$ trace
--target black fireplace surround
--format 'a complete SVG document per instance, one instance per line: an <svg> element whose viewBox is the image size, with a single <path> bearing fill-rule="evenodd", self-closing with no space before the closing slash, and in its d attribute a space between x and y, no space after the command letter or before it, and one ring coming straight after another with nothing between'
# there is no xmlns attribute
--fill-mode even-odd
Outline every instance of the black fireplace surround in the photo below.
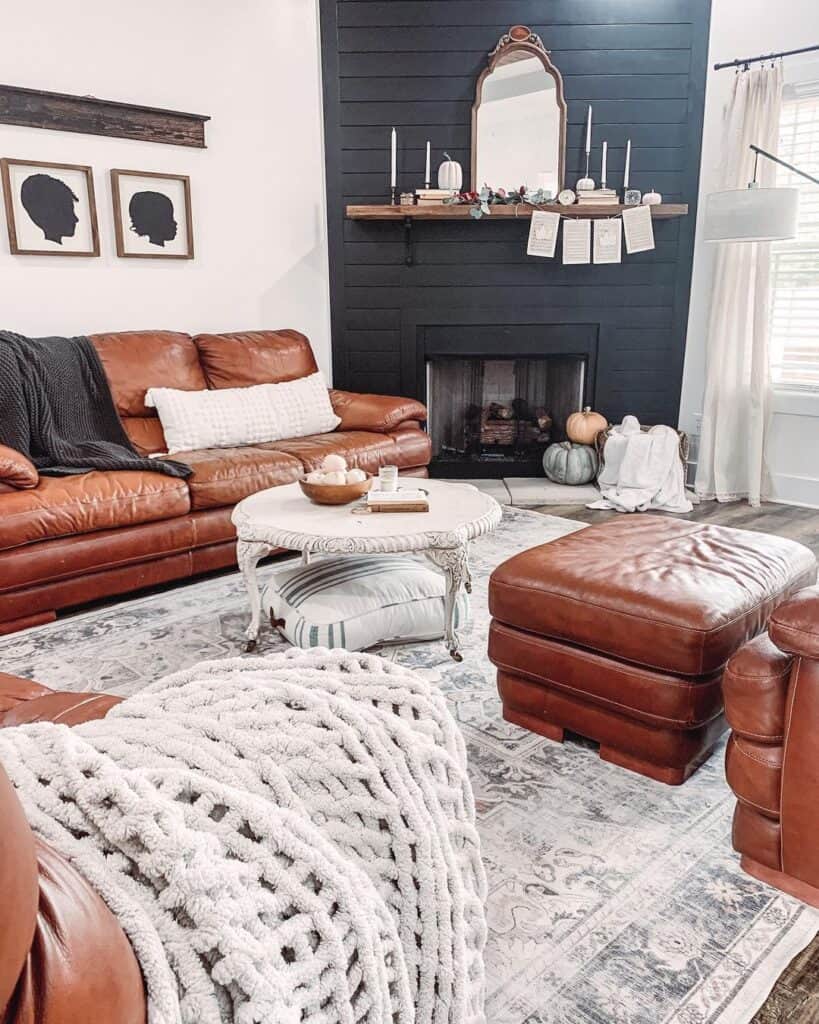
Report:
<svg viewBox="0 0 819 1024"><path fill-rule="evenodd" d="M543 3L485 0L468 8L450 0L425 0L421 3L320 0L334 383L337 387L426 398L426 357L449 346L451 355L548 354L556 344L579 345L589 361L586 401L614 423L630 412L646 423L677 424L684 355L698 187L710 0L665 0L637 5L631 0ZM657 189L667 202L688 202L689 216L655 221L655 251L623 256L622 264L574 266L525 254L529 220L520 218L416 222L413 228L413 266L406 266L402 223L346 220L345 205L387 202L390 127L398 129L399 191L421 188L427 139L431 144L434 169L447 151L469 173L472 104L476 79L509 19L523 21L540 36L563 76L568 109L566 183L572 187L584 170L584 122L589 102L594 105L594 169L599 176L599 145L607 140L611 185L621 187L627 139L632 143L631 184L642 190Z"/></svg>

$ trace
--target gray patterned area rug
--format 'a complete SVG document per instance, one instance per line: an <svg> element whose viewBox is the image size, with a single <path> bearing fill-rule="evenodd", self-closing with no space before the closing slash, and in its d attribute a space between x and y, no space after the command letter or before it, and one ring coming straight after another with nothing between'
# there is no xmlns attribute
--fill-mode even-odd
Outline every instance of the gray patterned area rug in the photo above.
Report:
<svg viewBox="0 0 819 1024"><path fill-rule="evenodd" d="M462 665L453 664L439 642L392 648L380 652L437 679L467 740L485 861L490 881L487 1021L498 1024L747 1024L790 959L809 943L819 927L819 914L742 874L729 840L733 799L724 780L721 750L682 787L667 787L600 761L592 744L576 741L558 745L502 721L492 668L485 655L488 620L486 589L490 571L511 554L583 527L569 520L507 507L499 530L473 545L473 621L467 632ZM0 668L59 688L111 690L127 696L164 674L206 659L236 656L246 621L246 600L240 576L234 573L84 613L34 630L0 639ZM284 642L267 632L261 650L270 651ZM263 581L277 567L270 564L259 570Z"/></svg>

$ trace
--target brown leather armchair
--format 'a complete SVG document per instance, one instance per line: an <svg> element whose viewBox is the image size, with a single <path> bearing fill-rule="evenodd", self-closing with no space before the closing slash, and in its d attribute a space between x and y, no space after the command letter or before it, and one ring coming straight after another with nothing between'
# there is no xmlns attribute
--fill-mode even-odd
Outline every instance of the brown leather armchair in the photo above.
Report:
<svg viewBox="0 0 819 1024"><path fill-rule="evenodd" d="M768 631L740 649L728 663L723 680L726 713L732 732L726 754L727 779L737 798L733 829L733 845L740 854L743 869L755 877L819 908L819 749L816 738L819 731L819 585L803 589L776 609L770 620Z"/></svg>
<svg viewBox="0 0 819 1024"><path fill-rule="evenodd" d="M0 1016L4 1024L145 1024L147 1012L142 974L128 939L111 911L68 861L34 835L6 773L0 765ZM0 673L0 727L39 721L58 721L69 726L103 716L120 699L109 695L54 692L38 684Z"/></svg>

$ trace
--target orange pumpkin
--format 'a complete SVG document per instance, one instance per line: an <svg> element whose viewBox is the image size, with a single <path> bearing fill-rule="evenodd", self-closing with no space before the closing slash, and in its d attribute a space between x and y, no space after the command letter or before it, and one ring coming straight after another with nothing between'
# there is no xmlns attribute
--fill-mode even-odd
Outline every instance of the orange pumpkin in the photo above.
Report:
<svg viewBox="0 0 819 1024"><path fill-rule="evenodd" d="M570 415L566 422L566 434L570 441L580 444L590 445L594 444L597 434L608 427L608 423L605 417L596 412L592 411L591 407L585 407L582 411Z"/></svg>

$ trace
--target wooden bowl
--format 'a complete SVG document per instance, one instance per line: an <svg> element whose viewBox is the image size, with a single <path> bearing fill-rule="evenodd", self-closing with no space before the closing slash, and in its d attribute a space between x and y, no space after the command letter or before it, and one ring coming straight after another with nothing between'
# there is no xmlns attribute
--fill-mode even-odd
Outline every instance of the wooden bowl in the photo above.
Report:
<svg viewBox="0 0 819 1024"><path fill-rule="evenodd" d="M300 478L298 482L304 494L313 502L320 505L343 505L351 503L359 499L371 489L373 478L369 473L366 480L360 482L347 484L320 484L308 483L305 477Z"/></svg>

